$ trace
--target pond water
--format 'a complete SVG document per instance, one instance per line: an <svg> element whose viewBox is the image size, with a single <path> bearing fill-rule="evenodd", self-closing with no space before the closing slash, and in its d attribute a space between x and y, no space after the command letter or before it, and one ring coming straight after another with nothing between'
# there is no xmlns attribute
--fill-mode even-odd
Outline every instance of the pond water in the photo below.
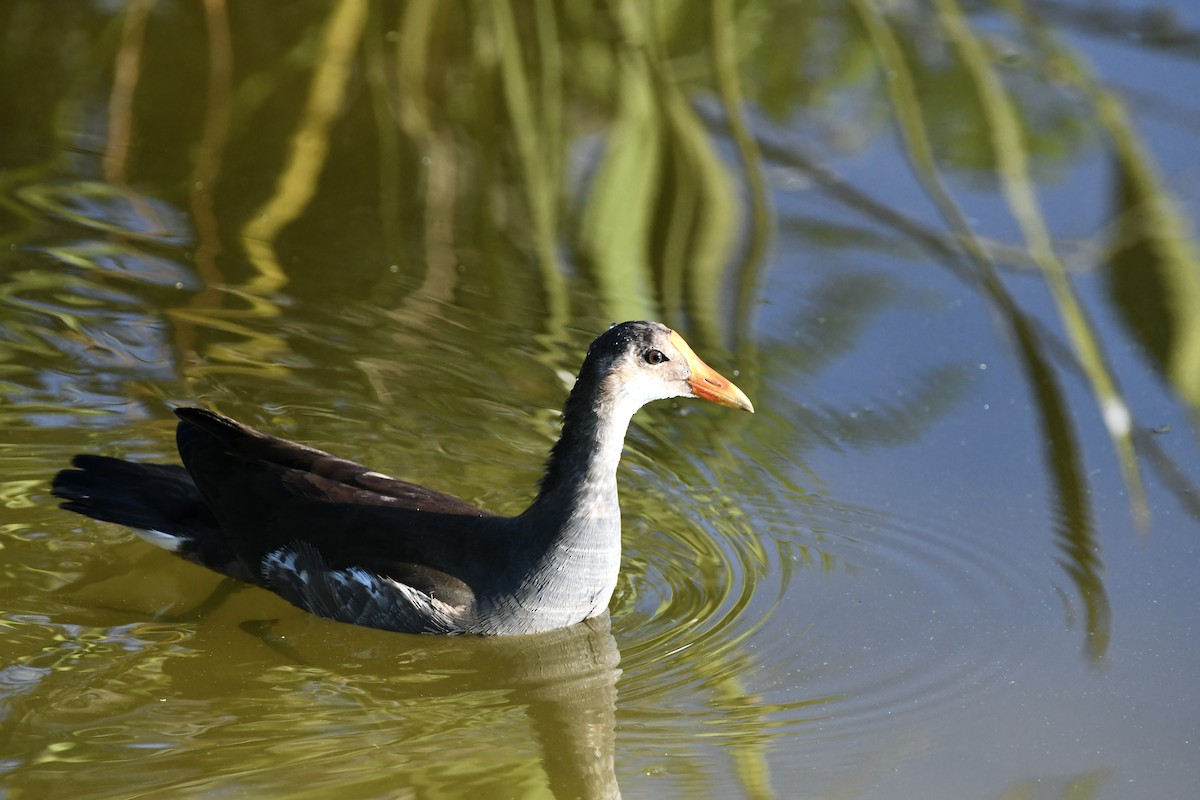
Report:
<svg viewBox="0 0 1200 800"><path fill-rule="evenodd" d="M0 11L0 182L0 425L0 798L405 797L1167 798L1193 796L1200 781L1200 261L1195 212L1200 194L1200 7L1183 2L856 2L366 3L11 2ZM489 639L407 636L329 623L152 548L127 530L59 511L48 481L77 451L174 461L172 406L195 403L509 514L531 499L571 379L590 340L614 320L660 318L754 399L755 416L688 401L653 404L634 418L622 464L623 572L607 618L544 636Z"/></svg>

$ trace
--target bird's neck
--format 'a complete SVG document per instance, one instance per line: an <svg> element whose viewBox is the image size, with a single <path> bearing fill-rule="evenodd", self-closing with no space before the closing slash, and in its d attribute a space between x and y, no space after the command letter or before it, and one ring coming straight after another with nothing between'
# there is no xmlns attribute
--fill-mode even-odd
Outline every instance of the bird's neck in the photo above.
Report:
<svg viewBox="0 0 1200 800"><path fill-rule="evenodd" d="M637 405L615 392L591 391L577 384L564 409L562 434L550 454L538 496L520 519L528 534L536 538L541 555L534 580L542 604L590 616L606 608L619 574L621 547L620 514L616 476L627 428Z"/></svg>
<svg viewBox="0 0 1200 800"><path fill-rule="evenodd" d="M561 523L580 522L602 523L610 519L619 530L619 510L616 475L629 423L637 407L615 391L606 391L603 385L593 390L576 385L564 409L562 434L551 452L537 498L526 513L547 522L555 518Z"/></svg>

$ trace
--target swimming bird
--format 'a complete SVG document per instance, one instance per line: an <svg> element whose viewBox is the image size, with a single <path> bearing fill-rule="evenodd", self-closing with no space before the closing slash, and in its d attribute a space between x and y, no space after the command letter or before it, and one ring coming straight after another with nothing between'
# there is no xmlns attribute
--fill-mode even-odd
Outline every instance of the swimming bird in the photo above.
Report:
<svg viewBox="0 0 1200 800"><path fill-rule="evenodd" d="M305 611L343 622L408 633L509 635L541 632L568 626L605 612L618 579L621 554L621 526L616 475L627 427L635 411L650 401L675 397L695 397L753 412L752 403L741 390L702 361L678 333L659 323L642 321L616 324L592 342L563 411L561 436L551 450L537 495L526 511L514 517L496 516L451 495L397 479L317 449L271 436L206 409L177 407L176 443L183 465L138 463L81 453L53 479L52 492L67 510L134 528L149 541L221 574L269 589Z"/></svg>

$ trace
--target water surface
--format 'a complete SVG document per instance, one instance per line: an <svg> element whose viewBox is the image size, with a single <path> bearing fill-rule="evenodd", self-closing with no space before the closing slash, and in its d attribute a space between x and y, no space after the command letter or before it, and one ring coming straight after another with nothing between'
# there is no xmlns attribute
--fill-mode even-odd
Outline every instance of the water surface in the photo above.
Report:
<svg viewBox="0 0 1200 800"><path fill-rule="evenodd" d="M6 5L0 63L8 123L0 127L0 503L0 797L577 797L1129 798L1190 796L1200 782L1198 731L1200 276L1196 230L1200 16L1189 4L770 2L551 4L129 2ZM571 379L590 340L612 321L661 318L755 400L754 417L688 401L655 404L635 418L621 470L625 563L609 618L548 635L495 641L391 635L310 618L263 590L238 586L150 547L125 530L58 511L47 481L80 450L159 462L174 459L172 405L195 403L509 514L531 499Z"/></svg>

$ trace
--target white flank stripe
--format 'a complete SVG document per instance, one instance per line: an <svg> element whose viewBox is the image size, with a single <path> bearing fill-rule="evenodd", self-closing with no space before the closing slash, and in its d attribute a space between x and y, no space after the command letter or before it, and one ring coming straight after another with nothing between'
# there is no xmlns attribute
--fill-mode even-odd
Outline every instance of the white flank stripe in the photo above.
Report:
<svg viewBox="0 0 1200 800"><path fill-rule="evenodd" d="M138 535L146 541L156 546L172 552L179 552L185 538L152 529L133 529Z"/></svg>

